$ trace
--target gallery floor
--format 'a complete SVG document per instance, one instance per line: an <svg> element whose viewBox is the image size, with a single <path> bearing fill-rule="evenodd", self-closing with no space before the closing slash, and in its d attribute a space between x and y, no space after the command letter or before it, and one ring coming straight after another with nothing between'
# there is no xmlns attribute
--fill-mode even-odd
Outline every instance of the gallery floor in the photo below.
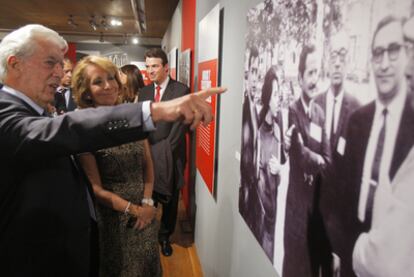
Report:
<svg viewBox="0 0 414 277"><path fill-rule="evenodd" d="M165 257L160 253L163 272L163 277L202 277L203 275L200 262L197 253L195 246L192 232L188 232L188 227L189 223L186 219L186 215L182 200L180 200L176 230L171 239L173 250L173 255L169 257ZM161 208L159 208L158 217L161 213Z"/></svg>

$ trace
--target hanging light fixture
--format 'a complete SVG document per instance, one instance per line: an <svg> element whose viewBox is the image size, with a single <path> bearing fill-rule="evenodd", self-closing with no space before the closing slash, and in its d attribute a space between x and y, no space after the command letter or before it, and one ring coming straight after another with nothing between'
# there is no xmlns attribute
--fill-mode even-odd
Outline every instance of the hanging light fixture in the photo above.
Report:
<svg viewBox="0 0 414 277"><path fill-rule="evenodd" d="M132 43L134 44L138 44L139 42L138 36L137 38L136 36L132 38Z"/></svg>
<svg viewBox="0 0 414 277"><path fill-rule="evenodd" d="M89 24L91 28L95 31L97 30L99 26L98 25L95 20L95 16L92 15L90 21L89 19Z"/></svg>
<svg viewBox="0 0 414 277"><path fill-rule="evenodd" d="M106 30L108 30L109 27L106 19L106 16L102 16L101 22L100 26Z"/></svg>
<svg viewBox="0 0 414 277"><path fill-rule="evenodd" d="M76 24L73 18L73 15L69 15L69 17L67 21L67 24L71 26L72 28L76 29L78 26L77 22Z"/></svg>

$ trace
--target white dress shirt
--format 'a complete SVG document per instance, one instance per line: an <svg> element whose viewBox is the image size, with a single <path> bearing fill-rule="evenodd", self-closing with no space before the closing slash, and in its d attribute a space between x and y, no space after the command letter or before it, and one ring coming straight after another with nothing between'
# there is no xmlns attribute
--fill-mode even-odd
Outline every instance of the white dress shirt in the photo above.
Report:
<svg viewBox="0 0 414 277"><path fill-rule="evenodd" d="M389 172L394 150L402 113L405 103L407 94L405 86L401 86L399 93L395 97L388 106L386 107L377 99L375 103L375 112L364 161L363 171L360 189L360 194L358 208L358 217L361 222L365 222L365 215L368 195L371 178L371 175L374 157L378 141L380 131L383 125L383 112L384 108L387 108L385 138L379 173L379 179L388 178Z"/></svg>
<svg viewBox="0 0 414 277"><path fill-rule="evenodd" d="M392 181L388 178L380 179L380 184L377 189L375 196L373 211L372 227L369 232L361 234L356 242L353 252L353 268L358 277L382 277L405 276L414 276L414 265L413 261L414 253L414 200L413 202L414 188L413 184L414 176L414 147L413 147L400 167Z"/></svg>
<svg viewBox="0 0 414 277"><path fill-rule="evenodd" d="M30 98L23 93L16 90L12 88L7 86L8 85L3 85L2 90L7 93L15 96L22 100L30 106L37 112L41 115L44 113L44 109L41 107Z"/></svg>
<svg viewBox="0 0 414 277"><path fill-rule="evenodd" d="M342 89L339 94L335 97L333 92L330 88L326 96L326 108L325 129L329 140L331 135L332 120L335 119L334 124L334 133L335 133L338 127L340 112L344 95L344 91ZM336 99L335 109L335 113L334 117L333 117L333 113L334 101Z"/></svg>

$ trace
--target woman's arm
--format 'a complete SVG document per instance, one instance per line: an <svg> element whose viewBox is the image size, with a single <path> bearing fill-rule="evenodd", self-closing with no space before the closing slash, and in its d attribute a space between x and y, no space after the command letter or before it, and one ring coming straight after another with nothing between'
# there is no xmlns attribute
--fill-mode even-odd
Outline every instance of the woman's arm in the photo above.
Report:
<svg viewBox="0 0 414 277"><path fill-rule="evenodd" d="M102 204L116 211L123 212L127 212L132 215L136 217L141 217L143 212L141 207L130 202L124 199L118 195L103 188L100 176L95 157L90 153L84 153L79 155L78 156L79 160L84 171L92 185L95 195L98 201Z"/></svg>

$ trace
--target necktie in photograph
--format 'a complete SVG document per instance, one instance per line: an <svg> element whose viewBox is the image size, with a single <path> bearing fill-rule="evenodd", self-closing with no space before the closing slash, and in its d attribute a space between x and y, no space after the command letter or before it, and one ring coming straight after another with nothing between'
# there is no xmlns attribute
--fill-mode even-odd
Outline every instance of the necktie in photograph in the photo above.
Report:
<svg viewBox="0 0 414 277"><path fill-rule="evenodd" d="M67 90L66 88L62 88L58 90L58 91L55 98L56 102L55 104L56 110L58 114L62 114L66 112L67 110L65 92L66 94Z"/></svg>
<svg viewBox="0 0 414 277"><path fill-rule="evenodd" d="M373 162L371 172L371 179L369 187L366 210L365 215L365 220L364 224L368 231L371 227L372 215L375 194L378 183L380 171L381 161L383 151L384 147L386 128L386 123L387 109L385 108L382 113L383 117L383 123L379 134L377 143Z"/></svg>
<svg viewBox="0 0 414 277"><path fill-rule="evenodd" d="M334 99L332 113L331 131L330 136L330 143L333 149L334 145L335 129L335 113L337 101L335 97Z"/></svg>

